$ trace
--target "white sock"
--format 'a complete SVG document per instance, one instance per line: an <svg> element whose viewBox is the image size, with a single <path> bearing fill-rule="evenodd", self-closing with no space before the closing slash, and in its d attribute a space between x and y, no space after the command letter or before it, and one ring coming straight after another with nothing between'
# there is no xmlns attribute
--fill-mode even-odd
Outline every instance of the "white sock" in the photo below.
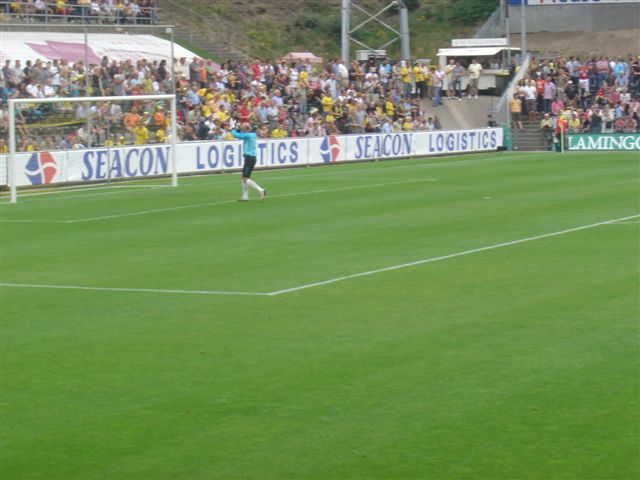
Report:
<svg viewBox="0 0 640 480"><path fill-rule="evenodd" d="M242 182L242 198L248 198L249 187L246 182Z"/></svg>
<svg viewBox="0 0 640 480"><path fill-rule="evenodd" d="M253 188L259 192L262 192L263 190L257 183L250 179L249 178L246 182L246 185L249 187Z"/></svg>

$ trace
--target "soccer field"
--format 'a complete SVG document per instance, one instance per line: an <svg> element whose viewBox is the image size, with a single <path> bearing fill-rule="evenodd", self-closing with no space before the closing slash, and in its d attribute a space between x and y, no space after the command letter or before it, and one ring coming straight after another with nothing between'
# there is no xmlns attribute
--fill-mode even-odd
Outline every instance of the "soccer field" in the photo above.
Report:
<svg viewBox="0 0 640 480"><path fill-rule="evenodd" d="M1 204L1 479L37 479L173 479L636 479L640 473L640 379L639 318L640 161L635 153L515 154L509 152L254 172L254 179L269 189L266 201L239 202L240 176L233 174L181 178L179 188L170 188L166 179L47 194L20 192L18 205Z"/></svg>

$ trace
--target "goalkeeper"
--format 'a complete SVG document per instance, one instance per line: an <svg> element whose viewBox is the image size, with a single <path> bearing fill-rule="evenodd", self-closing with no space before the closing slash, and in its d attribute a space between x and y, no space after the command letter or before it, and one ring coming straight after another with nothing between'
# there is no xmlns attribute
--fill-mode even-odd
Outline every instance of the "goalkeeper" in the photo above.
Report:
<svg viewBox="0 0 640 480"><path fill-rule="evenodd" d="M249 187L258 191L260 196L260 200L264 200L266 194L266 190L260 186L250 178L256 163L256 133L250 131L250 125L247 123L243 123L240 128L240 132L234 129L231 132L234 138L243 140L243 154L244 160L242 174L242 194L240 201L249 201Z"/></svg>

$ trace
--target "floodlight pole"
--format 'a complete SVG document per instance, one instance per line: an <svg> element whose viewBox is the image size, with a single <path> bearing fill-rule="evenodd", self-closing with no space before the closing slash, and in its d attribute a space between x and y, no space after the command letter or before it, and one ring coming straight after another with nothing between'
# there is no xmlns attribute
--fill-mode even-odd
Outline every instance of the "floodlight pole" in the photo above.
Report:
<svg viewBox="0 0 640 480"><path fill-rule="evenodd" d="M511 35L510 28L509 9L509 5L507 0L501 0L504 4L505 33L505 36L507 40L507 53L506 51L507 59L507 68L510 68L511 64Z"/></svg>
<svg viewBox="0 0 640 480"><path fill-rule="evenodd" d="M408 10L405 4L402 0L396 0L396 2L399 6L400 10L400 28L402 59L409 61L411 58L410 50L409 29L408 14Z"/></svg>
<svg viewBox="0 0 640 480"><path fill-rule="evenodd" d="M521 0L521 55L522 59L526 58L527 54L527 41L526 37L527 33L526 16L526 0Z"/></svg>
<svg viewBox="0 0 640 480"><path fill-rule="evenodd" d="M375 50L375 49L352 37L351 34L372 21L375 21L398 36L377 49L383 49L388 45L399 39L401 40L401 53L404 60L411 60L409 37L408 9L402 0L392 0L383 8L375 14L371 14L364 8L356 4L352 4L362 13L369 17L351 30L350 24L350 14L351 0L342 0L342 27L341 36L342 58L345 63L349 63L349 42L352 41L370 50ZM400 14L400 31L392 27L379 18L381 14L394 6L398 6Z"/></svg>
<svg viewBox="0 0 640 480"><path fill-rule="evenodd" d="M342 19L341 42L341 47L342 59L345 65L349 65L350 61L349 41L350 19L350 0L342 0Z"/></svg>

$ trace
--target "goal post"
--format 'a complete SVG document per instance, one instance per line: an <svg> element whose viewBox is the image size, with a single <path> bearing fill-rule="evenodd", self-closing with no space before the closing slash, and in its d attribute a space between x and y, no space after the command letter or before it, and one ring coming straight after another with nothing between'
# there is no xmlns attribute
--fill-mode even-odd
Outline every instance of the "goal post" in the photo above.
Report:
<svg viewBox="0 0 640 480"><path fill-rule="evenodd" d="M176 149L178 137L177 122L177 103L175 94L85 97L19 98L8 99L8 146L7 169L11 203L17 203L18 171L16 159L19 154L37 152L46 148L56 152L68 152L75 150L108 149L107 162L109 162L111 149L122 148L132 145L163 144L168 145L169 157L166 167L171 172L171 186L176 187L178 183ZM78 127L77 133L82 131L83 137L78 139L75 134L68 135L69 130L74 131ZM107 181L118 177L111 177L111 166L107 165ZM165 104L170 109L169 116L165 112ZM39 162L34 168L39 172L41 166Z"/></svg>

